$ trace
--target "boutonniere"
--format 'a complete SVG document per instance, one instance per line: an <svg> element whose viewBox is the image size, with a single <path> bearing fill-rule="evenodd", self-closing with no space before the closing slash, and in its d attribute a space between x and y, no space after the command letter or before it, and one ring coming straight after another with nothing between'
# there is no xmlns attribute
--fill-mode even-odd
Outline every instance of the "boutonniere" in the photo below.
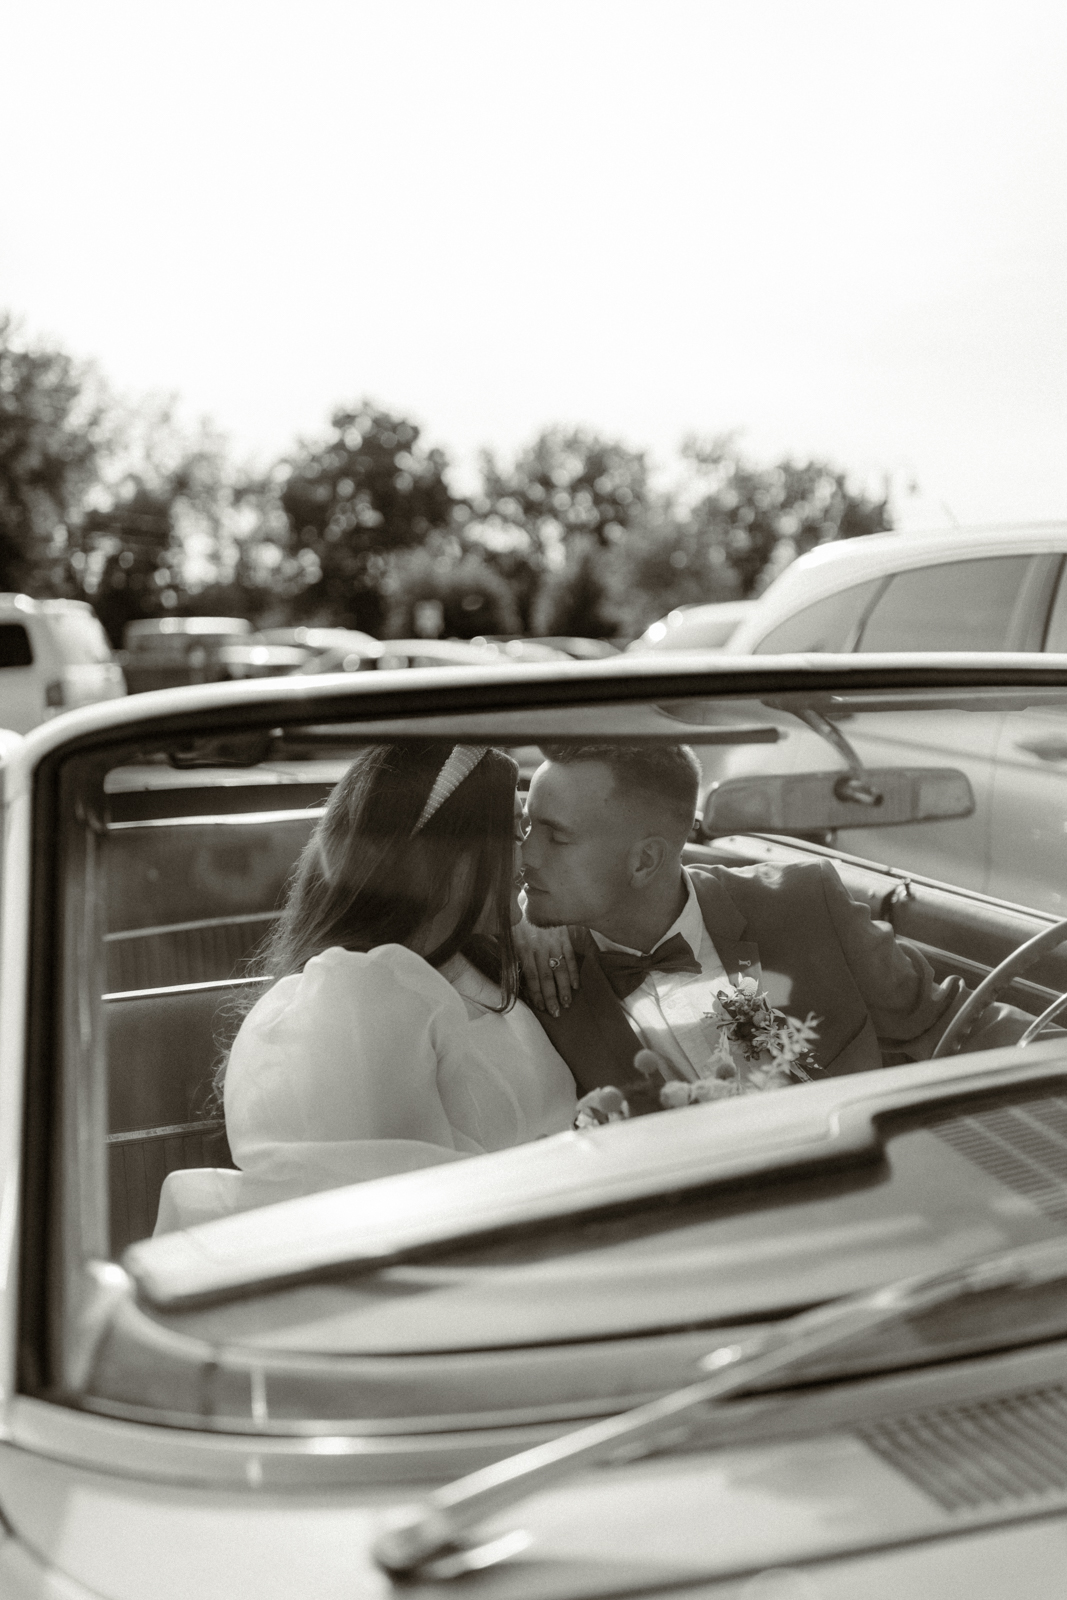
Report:
<svg viewBox="0 0 1067 1600"><path fill-rule="evenodd" d="M695 1082L676 1080L667 1062L651 1050L639 1050L634 1062L641 1081L628 1098L618 1087L594 1089L579 1101L574 1127L583 1128L631 1118L631 1099L639 1110L672 1109L786 1087L798 1081L811 1081L811 1074L821 1070L812 1050L818 1036L818 1019L810 1012L803 1023L772 1006L768 996L752 979L743 979L737 990L717 996L713 1010L704 1015L717 1027L718 1043ZM742 1073L736 1056L753 1065Z"/></svg>

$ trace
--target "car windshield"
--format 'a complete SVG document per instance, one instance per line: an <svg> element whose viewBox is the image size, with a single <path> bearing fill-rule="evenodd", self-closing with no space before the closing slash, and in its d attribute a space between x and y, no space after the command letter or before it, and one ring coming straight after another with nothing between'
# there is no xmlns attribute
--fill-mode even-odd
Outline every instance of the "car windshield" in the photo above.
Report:
<svg viewBox="0 0 1067 1600"><path fill-rule="evenodd" d="M1054 682L989 684L828 669L801 693L780 672L729 693L663 671L645 697L536 676L429 699L424 688L307 688L92 743L64 757L51 791L61 845L34 959L56 988L58 1094L39 1114L53 1120L41 1249L62 1263L38 1309L57 1363L40 1381L96 1411L190 1426L399 1431L589 1417L679 1384L714 1343L848 1293L1058 1236L1067 1217L1067 1081L1055 1018L1020 1048L1028 1028L1067 987L1067 952L1053 938L991 998L968 1001L993 968L1067 915L1067 689ZM803 1370L802 1380L884 1371L1067 1334L1067 1294L1059 1282L918 1315ZM962 1009L961 1037L936 1054Z"/></svg>

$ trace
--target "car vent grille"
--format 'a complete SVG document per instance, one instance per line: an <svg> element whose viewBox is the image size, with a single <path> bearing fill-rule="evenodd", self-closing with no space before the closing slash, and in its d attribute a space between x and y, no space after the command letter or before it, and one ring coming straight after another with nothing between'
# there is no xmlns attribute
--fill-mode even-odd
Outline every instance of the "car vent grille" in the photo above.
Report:
<svg viewBox="0 0 1067 1600"><path fill-rule="evenodd" d="M1026 1199L1052 1220L1067 1222L1067 1098L1059 1096L1032 1101L1020 1106L1003 1106L928 1124L929 1130L963 1156Z"/></svg>
<svg viewBox="0 0 1067 1600"><path fill-rule="evenodd" d="M1051 1388L985 1402L916 1412L855 1431L870 1448L948 1511L974 1510L1067 1490L1067 1389Z"/></svg>

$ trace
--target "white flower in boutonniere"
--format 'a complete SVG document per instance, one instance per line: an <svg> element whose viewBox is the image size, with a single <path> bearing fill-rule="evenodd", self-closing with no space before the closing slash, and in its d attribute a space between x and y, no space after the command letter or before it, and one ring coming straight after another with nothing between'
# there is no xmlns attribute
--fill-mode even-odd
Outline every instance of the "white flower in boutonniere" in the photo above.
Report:
<svg viewBox="0 0 1067 1600"><path fill-rule="evenodd" d="M719 1054L726 1050L734 1060L731 1046L736 1046L744 1060L755 1064L738 1092L780 1087L797 1080L810 1081L812 1072L820 1070L812 1049L818 1037L818 1020L812 1013L802 1022L773 1007L766 993L751 980L744 980L735 992L717 995L713 1011L707 1014L719 1031Z"/></svg>
<svg viewBox="0 0 1067 1600"><path fill-rule="evenodd" d="M812 1072L821 1070L812 1051L818 1036L818 1019L810 1012L803 1023L774 1008L765 992L749 978L734 992L717 996L713 1011L706 1014L718 1029L719 1041L696 1083L666 1083L659 1091L660 1106L667 1109L786 1087L797 1081L810 1081ZM742 1075L736 1055L753 1065Z"/></svg>
<svg viewBox="0 0 1067 1600"><path fill-rule="evenodd" d="M821 1070L812 1050L818 1038L818 1019L810 1011L803 1023L776 1009L754 981L746 978L735 992L717 995L713 1011L705 1014L718 1030L718 1045L703 1065L697 1082L676 1078L671 1063L651 1049L639 1049L634 1061L635 1077L625 1093L613 1086L593 1089L578 1101L575 1129L591 1128L661 1109L674 1109L788 1086L798 1081L810 1081L812 1073ZM743 1074L736 1057L751 1065Z"/></svg>

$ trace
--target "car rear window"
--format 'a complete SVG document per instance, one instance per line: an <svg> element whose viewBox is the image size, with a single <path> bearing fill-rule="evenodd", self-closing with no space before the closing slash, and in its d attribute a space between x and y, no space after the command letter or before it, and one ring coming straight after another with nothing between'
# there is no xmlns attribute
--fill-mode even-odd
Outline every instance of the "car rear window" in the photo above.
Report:
<svg viewBox="0 0 1067 1600"><path fill-rule="evenodd" d="M1033 557L1019 556L959 561L895 574L874 605L856 648L862 652L905 651L1003 651L1021 647L1014 628L1021 590Z"/></svg>
<svg viewBox="0 0 1067 1600"><path fill-rule="evenodd" d="M33 662L33 653L26 627L20 623L0 623L0 669L31 666Z"/></svg>
<svg viewBox="0 0 1067 1600"><path fill-rule="evenodd" d="M844 652L849 649L856 630L881 581L877 579L841 591L806 607L773 629L754 648L753 654Z"/></svg>

